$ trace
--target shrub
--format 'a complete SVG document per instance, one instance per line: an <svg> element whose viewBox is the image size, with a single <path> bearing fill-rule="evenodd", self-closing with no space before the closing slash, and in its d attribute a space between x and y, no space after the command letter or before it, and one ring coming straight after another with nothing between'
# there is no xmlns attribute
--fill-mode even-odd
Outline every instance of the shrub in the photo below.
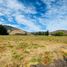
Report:
<svg viewBox="0 0 67 67"><path fill-rule="evenodd" d="M64 32L57 32L53 35L58 36L63 36L64 34Z"/></svg>

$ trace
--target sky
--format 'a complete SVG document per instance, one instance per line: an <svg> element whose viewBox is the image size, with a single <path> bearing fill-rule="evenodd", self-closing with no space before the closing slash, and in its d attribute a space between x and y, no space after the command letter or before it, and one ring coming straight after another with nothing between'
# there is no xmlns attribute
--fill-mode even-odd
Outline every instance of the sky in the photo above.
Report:
<svg viewBox="0 0 67 67"><path fill-rule="evenodd" d="M2 24L12 26L23 30L26 31L30 32L43 31L50 30L48 31L63 30L67 30L67 0L0 0L0 24Z"/></svg>

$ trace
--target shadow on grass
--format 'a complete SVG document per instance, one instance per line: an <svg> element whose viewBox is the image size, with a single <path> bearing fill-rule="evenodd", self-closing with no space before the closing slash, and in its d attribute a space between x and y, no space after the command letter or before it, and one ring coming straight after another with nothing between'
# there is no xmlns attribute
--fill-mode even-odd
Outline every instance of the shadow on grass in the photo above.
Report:
<svg viewBox="0 0 67 67"><path fill-rule="evenodd" d="M45 65L43 64L32 65L29 67L67 67L67 61L58 59L59 60L55 60L53 63Z"/></svg>

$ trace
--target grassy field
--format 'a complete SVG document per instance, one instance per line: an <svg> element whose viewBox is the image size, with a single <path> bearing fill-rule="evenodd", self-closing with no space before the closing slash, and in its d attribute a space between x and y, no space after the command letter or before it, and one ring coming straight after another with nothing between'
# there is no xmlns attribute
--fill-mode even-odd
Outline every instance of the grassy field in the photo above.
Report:
<svg viewBox="0 0 67 67"><path fill-rule="evenodd" d="M51 63L55 60L59 59L63 59L63 56L67 56L67 36L58 36L60 37L56 36L57 37L53 36L31 36L33 35L29 36L19 36L21 35L17 36L12 36L13 35L9 36L0 36L0 67L23 67L21 66L26 67L30 67L30 65L34 64L38 64L42 63L43 64L47 64Z"/></svg>

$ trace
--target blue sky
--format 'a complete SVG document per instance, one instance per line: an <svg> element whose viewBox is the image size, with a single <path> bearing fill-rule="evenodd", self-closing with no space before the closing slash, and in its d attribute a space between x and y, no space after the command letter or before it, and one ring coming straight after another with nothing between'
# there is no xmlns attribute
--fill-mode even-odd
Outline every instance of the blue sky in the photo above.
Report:
<svg viewBox="0 0 67 67"><path fill-rule="evenodd" d="M53 31L61 29L63 30L67 30L67 0L0 0L0 24L4 24L19 28L26 31L30 32L35 31L47 31L45 30Z"/></svg>

